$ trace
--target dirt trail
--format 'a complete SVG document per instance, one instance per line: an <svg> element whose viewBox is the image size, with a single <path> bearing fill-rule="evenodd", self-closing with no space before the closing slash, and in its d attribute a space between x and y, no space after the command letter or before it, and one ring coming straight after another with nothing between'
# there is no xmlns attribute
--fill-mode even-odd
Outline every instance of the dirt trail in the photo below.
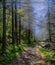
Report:
<svg viewBox="0 0 55 65"><path fill-rule="evenodd" d="M29 47L31 48L28 48L25 52L24 51L20 57L18 57L12 61L12 63L8 65L41 65L39 64L43 65L49 65L49 63L47 64L46 63L44 55L35 47L36 48Z"/></svg>

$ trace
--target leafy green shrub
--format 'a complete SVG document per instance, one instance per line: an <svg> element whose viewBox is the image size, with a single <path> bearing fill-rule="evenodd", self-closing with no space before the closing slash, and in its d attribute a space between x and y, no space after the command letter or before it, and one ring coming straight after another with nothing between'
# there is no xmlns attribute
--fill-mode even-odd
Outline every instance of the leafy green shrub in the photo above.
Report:
<svg viewBox="0 0 55 65"><path fill-rule="evenodd" d="M17 45L19 46L15 45L9 44L11 45L8 45L6 49L6 53L4 57L1 59L1 65L6 65L12 61L12 60L18 56L20 56L20 55L27 47L27 45L23 44Z"/></svg>

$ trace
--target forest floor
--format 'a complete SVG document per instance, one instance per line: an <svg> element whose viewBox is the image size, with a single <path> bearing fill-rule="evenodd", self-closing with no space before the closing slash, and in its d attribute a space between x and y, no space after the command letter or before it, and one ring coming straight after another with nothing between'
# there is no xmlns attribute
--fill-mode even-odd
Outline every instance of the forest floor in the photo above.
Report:
<svg viewBox="0 0 55 65"><path fill-rule="evenodd" d="M38 47L34 46L35 47L30 47L25 50L21 55L21 56L14 59L11 63L12 64L7 64L10 65L50 65L50 63L48 61L47 63L44 56L38 49Z"/></svg>

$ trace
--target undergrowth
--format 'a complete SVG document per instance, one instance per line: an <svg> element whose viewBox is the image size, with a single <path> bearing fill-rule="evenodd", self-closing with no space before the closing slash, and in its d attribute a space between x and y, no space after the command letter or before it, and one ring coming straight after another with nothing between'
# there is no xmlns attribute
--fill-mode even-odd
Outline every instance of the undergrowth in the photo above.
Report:
<svg viewBox="0 0 55 65"><path fill-rule="evenodd" d="M22 44L20 45L16 46L18 45L9 45L7 46L5 55L2 57L1 57L0 61L0 65L6 65L10 63L13 59L21 55L24 50L28 47L26 44Z"/></svg>

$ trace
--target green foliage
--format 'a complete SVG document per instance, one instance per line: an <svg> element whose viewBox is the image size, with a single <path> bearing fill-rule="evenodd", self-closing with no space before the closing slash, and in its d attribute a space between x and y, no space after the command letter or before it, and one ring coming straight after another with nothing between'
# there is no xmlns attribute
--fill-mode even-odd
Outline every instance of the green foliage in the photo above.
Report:
<svg viewBox="0 0 55 65"><path fill-rule="evenodd" d="M11 44L12 42L12 32L11 31L12 27L11 18L12 18L10 14L9 17L7 14L6 17L6 25L7 23L6 28L6 38L7 44L5 56L0 59L1 60L0 64L2 65L6 65L12 61L12 60L18 56L20 56L20 54L29 46L27 45L25 40L27 40L26 33L26 32L23 28L22 32L23 31L25 32L21 33L21 44L17 45L13 45ZM2 52L2 43L1 40L2 42L3 32L3 22L1 20L0 25L0 55ZM7 13L9 12L7 11L6 11ZM24 33L25 33L25 34L24 35ZM15 44L16 44L16 43L15 42Z"/></svg>
<svg viewBox="0 0 55 65"><path fill-rule="evenodd" d="M5 55L1 60L1 65L6 65L12 61L12 60L18 56L20 56L20 55L27 47L27 45L19 44L21 45L16 46L18 45L8 45L6 49L6 54Z"/></svg>
<svg viewBox="0 0 55 65"><path fill-rule="evenodd" d="M53 57L54 53L50 51L46 50L48 49L43 48L39 48L39 49L44 55L47 59Z"/></svg>
<svg viewBox="0 0 55 65"><path fill-rule="evenodd" d="M1 0L0 0L1 3L3 1Z"/></svg>
<svg viewBox="0 0 55 65"><path fill-rule="evenodd" d="M40 53L43 53L44 57L45 55L46 61L51 63L51 65L55 65L55 52L49 51L45 48L40 48L38 49L42 52Z"/></svg>
<svg viewBox="0 0 55 65"><path fill-rule="evenodd" d="M23 15L23 9L19 9L15 10L16 13L20 15Z"/></svg>

